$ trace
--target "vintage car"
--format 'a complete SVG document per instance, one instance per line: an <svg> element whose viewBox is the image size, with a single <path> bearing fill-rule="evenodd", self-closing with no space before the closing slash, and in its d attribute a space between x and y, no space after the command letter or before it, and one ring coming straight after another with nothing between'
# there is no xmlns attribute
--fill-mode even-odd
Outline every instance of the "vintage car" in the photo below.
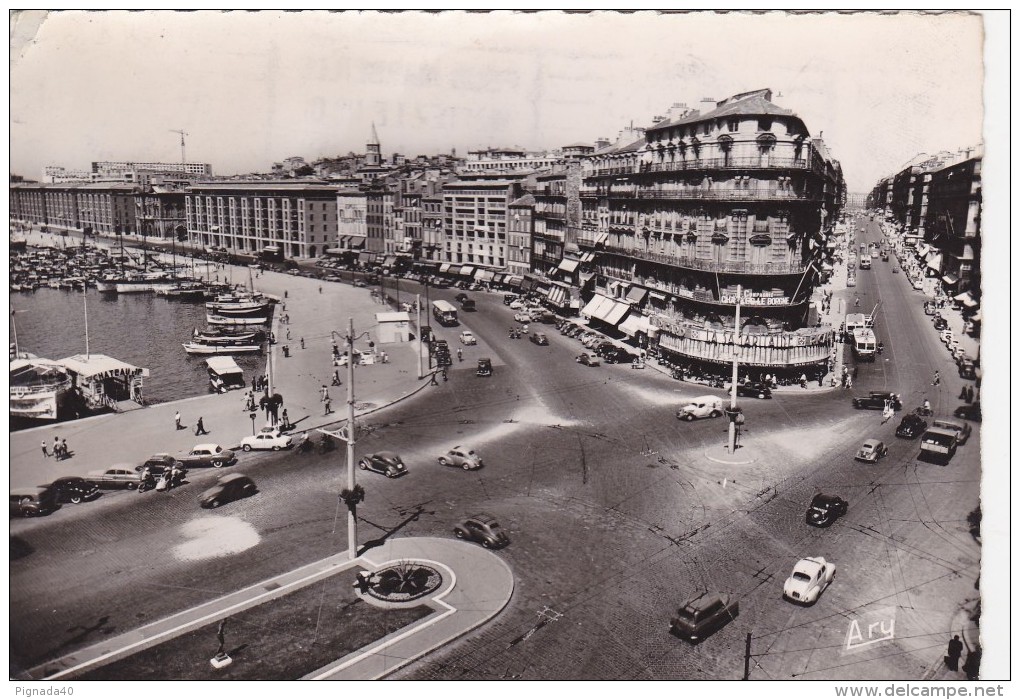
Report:
<svg viewBox="0 0 1020 700"><path fill-rule="evenodd" d="M549 344L547 338L545 334L540 332L533 332L529 337L532 343L542 346L546 346Z"/></svg>
<svg viewBox="0 0 1020 700"><path fill-rule="evenodd" d="M136 470L134 465L128 464L115 464L110 469L89 471L86 475L87 479L95 483L102 489L137 489L141 482L141 476Z"/></svg>
<svg viewBox="0 0 1020 700"><path fill-rule="evenodd" d="M715 418L723 415L724 407L724 400L718 397L711 395L706 395L686 401L678 410L676 414L677 418L688 421L692 421L698 418Z"/></svg>
<svg viewBox="0 0 1020 700"><path fill-rule="evenodd" d="M928 427L928 423L920 416L914 413L905 415L894 433L899 437L911 439L919 437Z"/></svg>
<svg viewBox="0 0 1020 700"><path fill-rule="evenodd" d="M737 395L743 397L750 397L762 399L772 399L772 394L771 389L763 383L753 382L746 382L737 385Z"/></svg>
<svg viewBox="0 0 1020 700"><path fill-rule="evenodd" d="M876 439L868 439L862 445L855 455L854 460L875 463L881 458L888 454L888 449L883 442Z"/></svg>
<svg viewBox="0 0 1020 700"><path fill-rule="evenodd" d="M805 519L806 523L818 527L828 527L838 518L846 514L849 504L839 496L818 493L814 496L806 513Z"/></svg>
<svg viewBox="0 0 1020 700"><path fill-rule="evenodd" d="M449 450L438 458L439 464L446 466L459 467L465 470L472 470L481 468L483 465L483 460L473 449L458 445Z"/></svg>
<svg viewBox="0 0 1020 700"><path fill-rule="evenodd" d="M705 592L697 595L680 605L675 616L670 621L670 633L693 643L698 643L715 631L736 618L739 613L739 602L731 596L727 594Z"/></svg>
<svg viewBox="0 0 1020 700"><path fill-rule="evenodd" d="M783 588L783 596L790 601L809 605L815 603L821 595L831 583L835 575L836 569L835 565L820 557L803 558L795 565L792 574L785 582Z"/></svg>
<svg viewBox="0 0 1020 700"><path fill-rule="evenodd" d="M216 508L225 503L248 497L257 493L257 488L253 480L242 474L230 474L219 478L216 485L206 490L200 497L200 505L204 508Z"/></svg>
<svg viewBox="0 0 1020 700"><path fill-rule="evenodd" d="M56 479L49 484L40 487L52 489L59 503L67 502L77 504L100 497L100 490L97 484L78 476L64 476Z"/></svg>
<svg viewBox="0 0 1020 700"><path fill-rule="evenodd" d="M241 440L241 449L246 452L253 450L270 450L277 451L291 447L291 437L286 435L275 435L270 432L263 432L255 435L247 436Z"/></svg>
<svg viewBox="0 0 1020 700"><path fill-rule="evenodd" d="M476 376L481 377L488 377L492 375L492 366L491 359L487 357L483 357L478 359L477 363Z"/></svg>
<svg viewBox="0 0 1020 700"><path fill-rule="evenodd" d="M477 340L471 331L463 331L459 337L460 342L464 345L477 345Z"/></svg>
<svg viewBox="0 0 1020 700"><path fill-rule="evenodd" d="M887 401L891 402L892 408L899 411L902 407L902 403L899 395L892 392L871 391L867 396L852 398L852 404L855 409L861 409L884 410Z"/></svg>
<svg viewBox="0 0 1020 700"><path fill-rule="evenodd" d="M487 549L492 549L504 547L510 543L510 539L493 516L482 513L466 518L454 527L454 534L459 539L468 539L479 543Z"/></svg>
<svg viewBox="0 0 1020 700"><path fill-rule="evenodd" d="M373 471L389 478L394 478L402 476L407 473L406 467L399 456L395 453L386 451L364 455L358 462L359 469Z"/></svg>
<svg viewBox="0 0 1020 700"><path fill-rule="evenodd" d="M233 451L224 449L216 444L201 444L196 446L186 454L178 454L177 459L187 467L207 467L220 468L236 460Z"/></svg>
<svg viewBox="0 0 1020 700"><path fill-rule="evenodd" d="M601 360L599 356L587 353L583 353L575 357L575 362L587 366L595 367L596 366L600 366Z"/></svg>

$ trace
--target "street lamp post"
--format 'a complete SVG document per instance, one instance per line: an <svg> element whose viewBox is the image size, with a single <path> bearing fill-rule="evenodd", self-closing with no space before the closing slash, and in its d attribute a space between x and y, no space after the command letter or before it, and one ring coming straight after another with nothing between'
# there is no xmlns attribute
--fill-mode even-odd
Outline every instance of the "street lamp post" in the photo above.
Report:
<svg viewBox="0 0 1020 700"><path fill-rule="evenodd" d="M737 386L739 374L739 367L738 344L740 332L740 302L742 295L742 286L738 285L736 295L733 355L730 410L729 437L728 452L731 454L735 452L736 446L737 417L736 413L737 405Z"/></svg>

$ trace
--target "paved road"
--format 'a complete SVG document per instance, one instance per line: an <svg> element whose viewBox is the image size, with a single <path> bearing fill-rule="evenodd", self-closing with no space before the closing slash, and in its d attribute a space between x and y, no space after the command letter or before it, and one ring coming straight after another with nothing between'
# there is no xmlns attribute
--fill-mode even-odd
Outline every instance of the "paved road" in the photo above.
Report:
<svg viewBox="0 0 1020 700"><path fill-rule="evenodd" d="M980 550L967 531L966 515L977 505L978 447L975 439L946 468L916 462L916 441L898 441L876 412L853 412L847 391L779 395L771 401L747 400L748 446L759 458L750 465L719 465L703 454L726 439L722 420L679 423L673 414L680 397L707 393L652 371L615 366L588 369L572 362L581 346L550 329L548 348L505 337L511 314L497 295L477 295L479 312L461 317L481 340L450 373L450 381L371 417L357 452L391 448L403 456L411 472L397 481L362 472L368 499L359 509L362 542L394 534L448 536L453 520L481 509L499 516L513 543L501 553L518 581L509 607L479 631L395 675L404 678L739 678L746 634L751 632L754 678L921 678L938 664L954 614L974 592ZM108 499L59 520L18 523L13 534L34 551L11 563L13 660L26 666L333 553L346 547L345 516L335 504L341 481L340 456L266 455L244 466L260 485L261 495L206 516L194 503L206 475L165 498L131 495ZM938 410L951 411L960 387L914 292L883 264L858 276L862 300L882 299L878 332L887 347L882 361L861 368L855 390L898 390L911 407L927 392ZM697 647L667 635L668 620L680 601L700 590L731 591L742 601L739 619ZM797 608L780 599L782 582L798 558L819 555L838 563L837 581L813 608ZM807 503L817 490L834 490L852 503L848 517L828 530L812 530L802 522ZM847 652L845 643L851 623L894 620L894 639ZM438 466L436 456L458 442L475 447L487 463L474 473ZM890 456L874 467L853 462L851 453L867 436L890 442ZM217 536L233 546L218 554L184 539L199 539L200 516L213 517ZM493 356L496 371L491 378L474 377L474 359ZM944 366L941 393L928 386L934 366ZM439 330L455 346L458 329ZM432 290L432 297L452 297L452 292Z"/></svg>

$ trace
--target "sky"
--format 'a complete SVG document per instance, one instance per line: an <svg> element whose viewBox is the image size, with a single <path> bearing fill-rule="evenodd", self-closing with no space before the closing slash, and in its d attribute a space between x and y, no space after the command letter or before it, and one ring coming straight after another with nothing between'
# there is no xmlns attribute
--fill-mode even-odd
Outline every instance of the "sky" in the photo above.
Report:
<svg viewBox="0 0 1020 700"><path fill-rule="evenodd" d="M46 164L82 169L99 160L180 161L180 136L171 130L185 129L187 160L210 163L217 175L262 171L288 156L314 158L364 151L374 121L384 154L418 155L512 144L539 151L616 135L629 123L645 127L677 101L690 105L760 88L772 88L776 104L795 111L841 162L850 191L865 191L919 154L953 150L982 142L982 17L960 13L684 14L444 13L208 12L80 12L26 13L12 21L10 80L10 170L37 180Z"/></svg>

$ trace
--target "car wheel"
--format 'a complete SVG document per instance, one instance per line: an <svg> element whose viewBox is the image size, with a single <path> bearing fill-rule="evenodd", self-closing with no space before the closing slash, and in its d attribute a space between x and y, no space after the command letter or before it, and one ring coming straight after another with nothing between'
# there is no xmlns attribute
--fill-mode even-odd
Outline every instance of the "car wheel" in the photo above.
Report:
<svg viewBox="0 0 1020 700"><path fill-rule="evenodd" d="M483 548L490 549L491 545L488 540L483 539L481 543L483 547Z"/></svg>
<svg viewBox="0 0 1020 700"><path fill-rule="evenodd" d="M454 532L455 536L459 539L463 539L465 538L465 534L462 530L458 529L455 529Z"/></svg>
<svg viewBox="0 0 1020 700"><path fill-rule="evenodd" d="M448 465L448 462L445 457L442 457L438 458L438 461L441 465L446 466Z"/></svg>
<svg viewBox="0 0 1020 700"><path fill-rule="evenodd" d="M272 448L273 451L280 451L281 447L278 445L274 445Z"/></svg>
<svg viewBox="0 0 1020 700"><path fill-rule="evenodd" d="M463 469L466 470L466 471L471 469L471 465L468 463L464 463L462 466Z"/></svg>
<svg viewBox="0 0 1020 700"><path fill-rule="evenodd" d="M242 449L246 452L250 452L252 448L250 444L245 444Z"/></svg>
<svg viewBox="0 0 1020 700"><path fill-rule="evenodd" d="M720 412L713 410L709 415L710 418L715 418L721 416Z"/></svg>
<svg viewBox="0 0 1020 700"><path fill-rule="evenodd" d="M139 485L132 483L128 483L126 486L127 489L130 490L136 489Z"/></svg>
<svg viewBox="0 0 1020 700"><path fill-rule="evenodd" d="M369 469L367 465L364 461L360 461L358 465L360 469L365 470Z"/></svg>
<svg viewBox="0 0 1020 700"><path fill-rule="evenodd" d="M69 501L73 504L80 504L82 500L81 496L72 496Z"/></svg>
<svg viewBox="0 0 1020 700"><path fill-rule="evenodd" d="M686 414L685 413L684 419L689 422L694 420L694 415L690 413Z"/></svg>
<svg viewBox="0 0 1020 700"><path fill-rule="evenodd" d="M211 462L212 467L216 468L220 468L224 466L224 462L221 460L215 460Z"/></svg>
<svg viewBox="0 0 1020 700"><path fill-rule="evenodd" d="M218 508L220 504L220 502L218 499L214 499L210 504L211 509L212 508Z"/></svg>
<svg viewBox="0 0 1020 700"><path fill-rule="evenodd" d="M758 396L759 399L764 399L766 398L764 393L759 393Z"/></svg>

